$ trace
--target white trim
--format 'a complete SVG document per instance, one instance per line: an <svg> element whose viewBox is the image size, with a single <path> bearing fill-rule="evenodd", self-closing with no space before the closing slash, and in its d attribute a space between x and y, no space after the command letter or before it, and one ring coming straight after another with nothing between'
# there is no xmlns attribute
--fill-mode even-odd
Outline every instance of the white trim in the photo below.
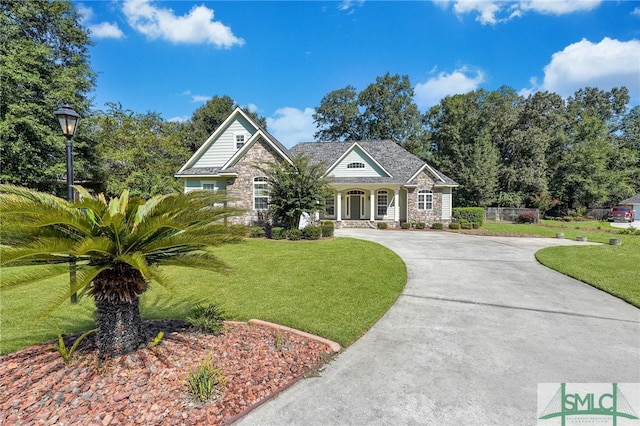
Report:
<svg viewBox="0 0 640 426"><path fill-rule="evenodd" d="M222 169L226 169L232 167L241 157L245 155L248 150L261 138L268 144L286 161L290 164L293 164L290 158L274 144L271 141L266 135L265 133L258 129L259 130L247 140L242 148L236 151L236 152L222 167Z"/></svg>

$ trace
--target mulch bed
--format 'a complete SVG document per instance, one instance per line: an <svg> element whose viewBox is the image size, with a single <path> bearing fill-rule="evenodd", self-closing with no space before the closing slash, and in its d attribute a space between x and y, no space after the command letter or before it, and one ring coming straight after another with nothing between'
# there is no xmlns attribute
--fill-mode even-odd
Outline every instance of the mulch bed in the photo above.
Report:
<svg viewBox="0 0 640 426"><path fill-rule="evenodd" d="M229 424L270 397L306 375L313 374L330 359L331 349L325 344L289 331L240 323L226 323L224 334L217 336L199 333L186 328L183 322L170 320L145 321L147 335L152 337L162 330L165 336L157 347L147 346L131 354L99 362L91 334L82 342L71 365L65 366L58 352L48 350L53 344L37 345L0 357L0 424L15 425L188 425L198 424L211 425ZM196 369L199 362L209 358L215 367L220 367L227 380L224 389L216 398L199 403L189 394L185 381L191 369Z"/></svg>

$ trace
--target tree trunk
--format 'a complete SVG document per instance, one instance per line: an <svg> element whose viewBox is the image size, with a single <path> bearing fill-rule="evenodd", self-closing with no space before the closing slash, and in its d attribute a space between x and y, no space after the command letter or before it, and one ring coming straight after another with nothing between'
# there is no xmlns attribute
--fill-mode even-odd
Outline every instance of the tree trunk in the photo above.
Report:
<svg viewBox="0 0 640 426"><path fill-rule="evenodd" d="M100 356L104 358L126 354L135 351L145 340L139 308L139 301L137 295L130 301L116 301L105 299L99 300L95 299L96 309L96 325L98 329L96 336L96 345Z"/></svg>

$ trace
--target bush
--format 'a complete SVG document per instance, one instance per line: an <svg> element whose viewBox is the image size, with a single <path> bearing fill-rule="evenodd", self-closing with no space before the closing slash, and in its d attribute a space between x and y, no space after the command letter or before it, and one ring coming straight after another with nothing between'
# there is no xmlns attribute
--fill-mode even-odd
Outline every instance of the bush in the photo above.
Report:
<svg viewBox="0 0 640 426"><path fill-rule="evenodd" d="M206 306L197 305L186 319L186 320L190 327L194 328L202 332L218 335L222 334L222 329L224 324L225 316L224 312L215 304L210 304Z"/></svg>
<svg viewBox="0 0 640 426"><path fill-rule="evenodd" d="M404 229L410 229L411 227L411 223L409 222L405 222L401 223L401 228Z"/></svg>
<svg viewBox="0 0 640 426"><path fill-rule="evenodd" d="M425 229L426 225L424 222L417 222L415 227L417 228L415 229Z"/></svg>
<svg viewBox="0 0 640 426"><path fill-rule="evenodd" d="M219 395L222 391L228 378L222 374L222 369L213 365L209 357L205 360L201 360L196 369L191 368L188 376L185 382L189 392L195 400L203 402Z"/></svg>
<svg viewBox="0 0 640 426"><path fill-rule="evenodd" d="M471 224L473 229L478 229L482 226L481 224L477 222L474 222Z"/></svg>
<svg viewBox="0 0 640 426"><path fill-rule="evenodd" d="M436 230L440 230L444 229L444 224L439 222L436 222L431 225L432 230L433 229Z"/></svg>
<svg viewBox="0 0 640 426"><path fill-rule="evenodd" d="M265 228L260 226L249 227L249 233L251 238L261 238L265 237L266 233Z"/></svg>
<svg viewBox="0 0 640 426"><path fill-rule="evenodd" d="M461 222L460 224L460 228L466 230L473 229L473 223L469 222Z"/></svg>
<svg viewBox="0 0 640 426"><path fill-rule="evenodd" d="M302 231L298 229L292 229L287 232L287 236L289 240L294 241L300 240L302 236Z"/></svg>
<svg viewBox="0 0 640 426"><path fill-rule="evenodd" d="M280 227L273 227L271 230L271 238L275 240L281 240L286 238L287 236L286 231L284 228Z"/></svg>
<svg viewBox="0 0 640 426"><path fill-rule="evenodd" d="M465 220L471 223L475 222L480 223L481 227L484 222L485 214L485 210L481 207L460 207L452 209L452 216L455 221L460 222L463 220Z"/></svg>
<svg viewBox="0 0 640 426"><path fill-rule="evenodd" d="M535 211L525 211L521 213L520 213L516 219L516 223L524 224L528 224L537 223L537 215Z"/></svg>
<svg viewBox="0 0 640 426"><path fill-rule="evenodd" d="M306 226L302 231L302 236L304 239L311 240L317 240L321 238L322 234L322 228L318 226Z"/></svg>
<svg viewBox="0 0 640 426"><path fill-rule="evenodd" d="M334 235L334 231L335 227L333 222L329 221L322 221L321 224L322 237L333 237Z"/></svg>
<svg viewBox="0 0 640 426"><path fill-rule="evenodd" d="M457 222L451 222L449 225L449 229L456 230L461 228L461 224Z"/></svg>
<svg viewBox="0 0 640 426"><path fill-rule="evenodd" d="M388 224L385 222L378 222L377 224L377 228L383 230L388 228Z"/></svg>

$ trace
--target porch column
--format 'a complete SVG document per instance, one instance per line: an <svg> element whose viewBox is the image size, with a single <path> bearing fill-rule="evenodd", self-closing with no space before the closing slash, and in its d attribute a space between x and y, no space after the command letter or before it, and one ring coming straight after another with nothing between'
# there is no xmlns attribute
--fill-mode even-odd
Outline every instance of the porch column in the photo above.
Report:
<svg viewBox="0 0 640 426"><path fill-rule="evenodd" d="M372 189L370 191L370 221L375 221L375 191L376 190Z"/></svg>
<svg viewBox="0 0 640 426"><path fill-rule="evenodd" d="M399 189L396 188L394 191L394 207L395 205L394 212L394 222L399 223L400 211Z"/></svg>
<svg viewBox="0 0 640 426"><path fill-rule="evenodd" d="M342 220L341 216L342 204L342 200L341 193L339 190L336 195L336 221L339 222Z"/></svg>

